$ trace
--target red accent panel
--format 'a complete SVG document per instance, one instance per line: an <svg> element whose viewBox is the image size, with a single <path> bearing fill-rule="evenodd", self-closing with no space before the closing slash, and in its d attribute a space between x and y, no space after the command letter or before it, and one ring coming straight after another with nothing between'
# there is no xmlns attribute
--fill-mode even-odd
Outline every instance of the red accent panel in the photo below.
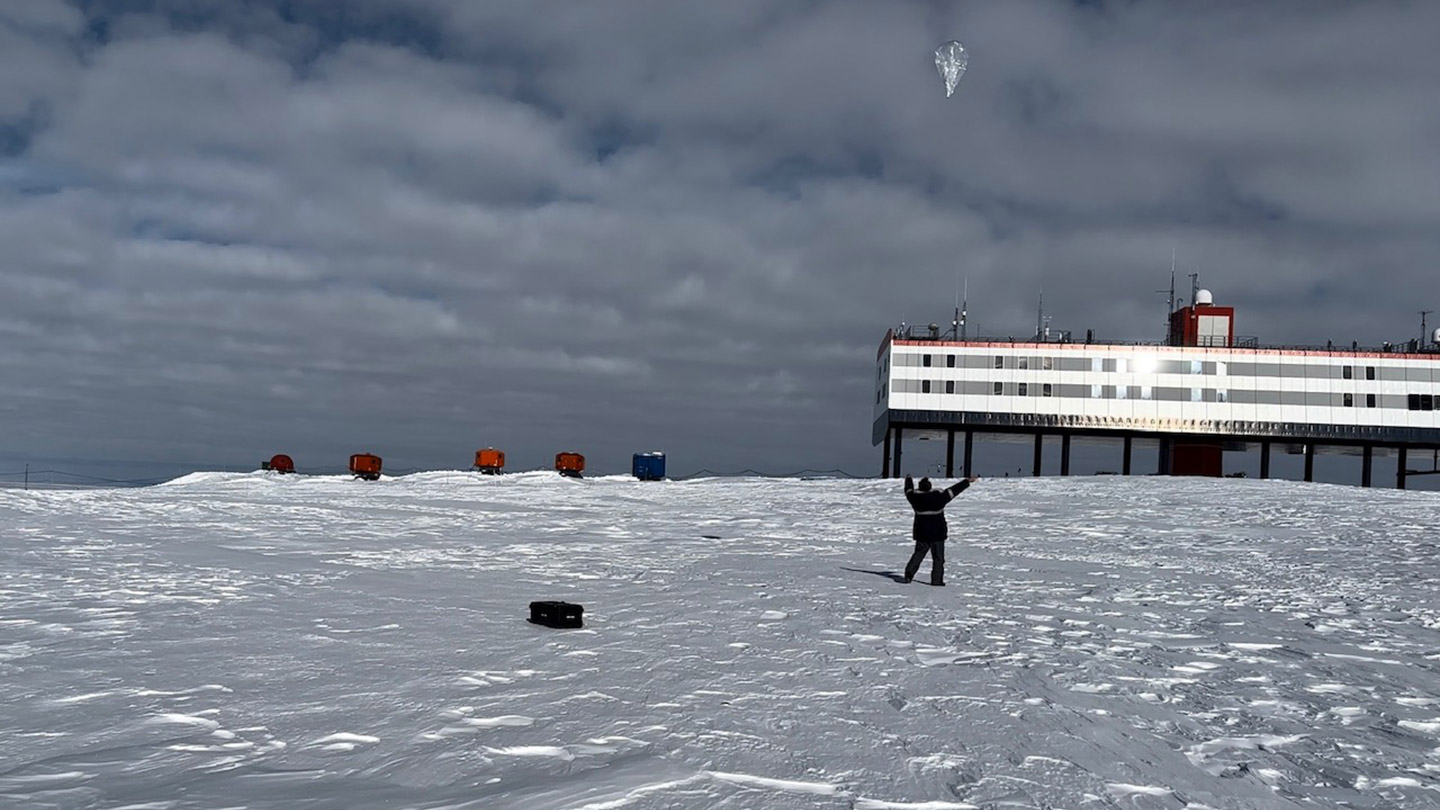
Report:
<svg viewBox="0 0 1440 810"><path fill-rule="evenodd" d="M1171 474L1185 476L1204 476L1219 477L1223 475L1223 451L1221 445L1195 442L1175 441L1172 446L1171 467Z"/></svg>

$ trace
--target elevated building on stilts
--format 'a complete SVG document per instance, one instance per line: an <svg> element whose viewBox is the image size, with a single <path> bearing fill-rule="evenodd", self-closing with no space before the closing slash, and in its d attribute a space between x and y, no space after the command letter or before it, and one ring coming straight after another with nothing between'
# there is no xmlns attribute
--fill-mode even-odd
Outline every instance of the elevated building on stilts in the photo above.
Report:
<svg viewBox="0 0 1440 810"><path fill-rule="evenodd" d="M1195 290L1189 306L1171 308L1167 340L1151 344L1076 340L1067 332L1049 330L1042 314L1032 339L966 337L961 310L946 334L935 325L889 329L878 350L872 442L884 446L883 476L898 476L906 438L946 439L946 475L955 476L955 441L963 438L961 475L971 475L974 435L1002 434L1035 441L1033 473L1039 476L1045 437L1060 438L1060 474L1068 474L1072 437L1110 438L1120 445L1123 474L1132 473L1131 452L1135 441L1159 447L1157 473L1220 476L1224 449L1260 448L1260 477L1269 477L1271 448L1304 453L1305 480L1312 480L1314 455L1319 448L1341 448L1362 457L1362 485L1370 486L1373 456L1379 451L1398 455L1396 486L1405 487L1408 452L1440 449L1440 329L1422 339L1374 347L1262 347L1254 337L1236 337L1234 308L1215 305L1208 290Z"/></svg>

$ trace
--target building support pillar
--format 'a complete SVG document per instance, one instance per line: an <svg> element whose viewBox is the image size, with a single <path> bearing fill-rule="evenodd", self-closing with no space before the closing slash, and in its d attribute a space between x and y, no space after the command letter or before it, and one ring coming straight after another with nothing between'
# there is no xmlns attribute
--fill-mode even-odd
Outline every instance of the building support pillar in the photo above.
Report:
<svg viewBox="0 0 1440 810"><path fill-rule="evenodd" d="M903 432L903 428L897 426L894 428L895 436L893 463L893 477L902 477Z"/></svg>
<svg viewBox="0 0 1440 810"><path fill-rule="evenodd" d="M1367 444L1363 446L1362 457L1362 487L1368 488L1372 486L1372 471L1373 449L1371 445Z"/></svg>
<svg viewBox="0 0 1440 810"><path fill-rule="evenodd" d="M1407 447L1402 445L1398 449L1396 480L1396 488L1402 490L1406 488L1406 470L1408 465L1407 454Z"/></svg>
<svg viewBox="0 0 1440 810"><path fill-rule="evenodd" d="M1270 475L1270 464L1271 442L1262 440L1260 452L1260 479L1269 479Z"/></svg>
<svg viewBox="0 0 1440 810"><path fill-rule="evenodd" d="M1159 440L1159 448L1157 468L1157 474L1162 475L1167 475L1171 474L1171 470L1173 446L1173 440L1169 437L1161 437Z"/></svg>
<svg viewBox="0 0 1440 810"><path fill-rule="evenodd" d="M965 434L963 456L963 475L968 478L974 475L972 463L973 451L973 431L967 430Z"/></svg>
<svg viewBox="0 0 1440 810"><path fill-rule="evenodd" d="M1061 476L1067 476L1070 474L1070 458L1071 436L1069 433L1062 434L1061 453Z"/></svg>
<svg viewBox="0 0 1440 810"><path fill-rule="evenodd" d="M1123 455L1122 474L1127 476L1131 475L1132 443L1133 436L1126 434L1123 439Z"/></svg>
<svg viewBox="0 0 1440 810"><path fill-rule="evenodd" d="M1313 482L1314 455L1315 453L1315 444L1307 442L1304 446L1304 482Z"/></svg>
<svg viewBox="0 0 1440 810"><path fill-rule="evenodd" d="M945 474L947 479L953 478L954 455L955 443L955 430L950 428L947 432L946 463L946 469Z"/></svg>
<svg viewBox="0 0 1440 810"><path fill-rule="evenodd" d="M1042 468L1042 458L1044 434L1037 432L1035 436L1033 459L1033 466L1032 475L1038 478L1041 474Z"/></svg>
<svg viewBox="0 0 1440 810"><path fill-rule="evenodd" d="M882 468L882 477L887 479L891 477L891 470L890 466L891 456L891 429L887 427L883 443Z"/></svg>

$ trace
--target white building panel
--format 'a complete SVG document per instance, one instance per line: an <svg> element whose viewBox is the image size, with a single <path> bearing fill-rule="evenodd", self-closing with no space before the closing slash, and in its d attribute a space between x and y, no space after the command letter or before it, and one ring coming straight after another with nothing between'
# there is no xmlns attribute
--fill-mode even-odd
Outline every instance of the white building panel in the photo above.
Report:
<svg viewBox="0 0 1440 810"><path fill-rule="evenodd" d="M894 343L877 361L875 418L882 419L887 409L925 411L944 422L942 414L963 412L1078 420L1119 429L1177 430L1173 423L1203 423L1203 431L1234 423L1347 426L1358 429L1440 428L1440 410L1433 409L1440 396L1440 357L1393 357L1268 350L1060 344L948 344L928 343ZM1409 410L1410 396L1427 396L1433 410ZM931 393L921 393L925 380L931 381ZM926 353L931 354L931 367L922 365ZM1002 395L993 394L994 383L1001 384ZM1369 407L1367 397L1374 394L1376 407ZM1002 368L994 368L995 357L1001 358ZM1018 395L1022 383L1027 395Z"/></svg>

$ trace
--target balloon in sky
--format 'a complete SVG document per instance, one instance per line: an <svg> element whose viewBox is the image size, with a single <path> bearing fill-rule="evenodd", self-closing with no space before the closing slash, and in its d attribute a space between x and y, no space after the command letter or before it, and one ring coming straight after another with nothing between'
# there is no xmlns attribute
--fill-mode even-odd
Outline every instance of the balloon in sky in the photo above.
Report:
<svg viewBox="0 0 1440 810"><path fill-rule="evenodd" d="M947 98L951 97L968 64L968 55L964 47L960 42L952 40L941 45L935 50L935 62L937 69L944 80Z"/></svg>

